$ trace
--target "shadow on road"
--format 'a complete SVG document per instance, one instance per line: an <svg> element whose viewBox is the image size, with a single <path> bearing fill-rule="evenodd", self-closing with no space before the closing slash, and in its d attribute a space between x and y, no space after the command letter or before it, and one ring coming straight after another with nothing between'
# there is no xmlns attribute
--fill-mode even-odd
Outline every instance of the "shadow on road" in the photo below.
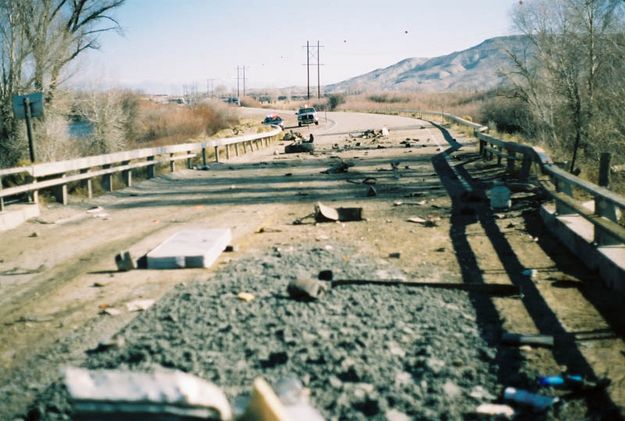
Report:
<svg viewBox="0 0 625 421"><path fill-rule="evenodd" d="M452 201L452 208L450 236L465 283L484 283L484 278L475 253L468 239L467 226L478 222L485 232L505 270L511 282L521 290L523 303L540 334L552 335L557 339L552 353L558 364L592 379L601 373L595 373L581 352L572 334L566 330L530 278L521 274L525 269L511 245L496 223L495 217L486 200L484 192L486 187L482 180L503 177L503 172L493 167L484 169L479 180L472 177L463 165L450 165L450 157L460 146L446 129L438 127L450 145L448 149L432 158L433 166ZM475 308L482 337L490 344L498 349L495 362L497 366L499 381L503 384L520 387L533 387L536 379L530 379L520 370L522 358L517 348L500 345L500 336L503 331L503 324L492 298L482 294L470 293L470 298ZM604 390L600 390L584 395L589 417L607 417L611 419L620 419L619 410ZM465 153L463 158L471 160L477 157ZM534 220L532 224L543 224ZM473 191L467 195L467 188Z"/></svg>

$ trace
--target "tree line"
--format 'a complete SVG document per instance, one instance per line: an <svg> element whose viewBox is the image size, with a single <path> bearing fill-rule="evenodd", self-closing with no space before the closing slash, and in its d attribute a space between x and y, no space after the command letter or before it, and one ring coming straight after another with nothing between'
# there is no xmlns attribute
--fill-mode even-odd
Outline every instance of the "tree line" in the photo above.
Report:
<svg viewBox="0 0 625 421"><path fill-rule="evenodd" d="M511 95L524 110L516 110L516 123L527 135L567 155L569 171L579 173L579 159L589 162L597 162L600 152L614 152L618 161L625 159L625 6L624 0L524 0L513 7L511 15L514 28L528 40L524 52L509 52L511 65L507 75L512 85Z"/></svg>
<svg viewBox="0 0 625 421"><path fill-rule="evenodd" d="M64 80L69 65L88 50L99 48L99 37L103 32L122 30L114 15L114 11L122 5L126 0L0 0L0 167L14 165L27 155L27 151L22 128L15 119L12 110L12 96L38 91L43 93L45 106L50 111L37 126L36 130L44 140L44 146L55 148L55 145L45 145L45 139L58 133L59 122L55 110L65 102L59 97L59 86ZM54 144L54 139L50 139L50 143Z"/></svg>

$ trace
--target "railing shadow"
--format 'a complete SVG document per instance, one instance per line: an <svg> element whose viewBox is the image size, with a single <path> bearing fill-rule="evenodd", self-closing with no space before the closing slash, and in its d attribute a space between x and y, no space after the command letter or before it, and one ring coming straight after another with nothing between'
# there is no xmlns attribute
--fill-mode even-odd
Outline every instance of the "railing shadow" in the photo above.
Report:
<svg viewBox="0 0 625 421"><path fill-rule="evenodd" d="M484 278L475 253L467 237L467 226L476 223L480 224L503 266L510 281L522 291L522 301L540 334L553 335L557 340L552 354L558 364L589 378L596 378L596 374L581 352L573 337L566 330L531 280L522 274L525 267L521 263L513 248L499 228L492 211L485 200L466 201L466 185L473 189L472 197L484 197L484 187L480 181L474 180L463 165L451 166L448 159L450 154L458 149L459 145L447 130L438 126L451 147L432 158L432 163L451 199L452 205L450 236L458 261L464 282L471 283L484 283ZM503 323L492 299L482 294L468 293L475 308L480 331L484 339L492 346L497 348L496 362L499 383L515 386L528 387L536 383L526 377L521 370L521 355L516 348L500 345L499 338L503 330ZM620 412L605 390L599 390L588 394L584 397L590 416L609 414L610 419L620 419Z"/></svg>

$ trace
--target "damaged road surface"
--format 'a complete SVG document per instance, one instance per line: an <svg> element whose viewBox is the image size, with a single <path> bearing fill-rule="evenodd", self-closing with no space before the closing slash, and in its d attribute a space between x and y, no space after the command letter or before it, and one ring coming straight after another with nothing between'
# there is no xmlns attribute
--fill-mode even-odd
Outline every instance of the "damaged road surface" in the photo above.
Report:
<svg viewBox="0 0 625 421"><path fill-rule="evenodd" d="M302 131L304 140L314 134L314 150L285 154L284 142L210 166L208 171L184 170L145 181L127 189L65 207L49 205L38 220L3 234L0 262L0 419L71 419L73 410L61 377L62 366L154 373L162 368L182 371L215 385L224 392L235 415L260 377L277 391L285 379L298 379L313 407L329 420L471 419L485 412L528 419L595 419L621 416L625 404L621 308L624 301L608 292L541 230L535 210L541 198L532 191L512 197L509 210L492 213L485 193L495 179L506 181L501 168L476 160L468 139L455 139L467 147L446 156L449 135L423 121L398 116L328 113L329 121ZM222 229L231 231L228 253L202 254L202 264L175 264L180 269L160 270L126 264L134 256L143 256L189 225L203 230ZM573 389L573 383L540 385L539 378L575 379L602 387ZM385 136L351 138L347 134L392 127ZM106 219L87 212L99 207ZM479 193L466 194L466 186Z"/></svg>

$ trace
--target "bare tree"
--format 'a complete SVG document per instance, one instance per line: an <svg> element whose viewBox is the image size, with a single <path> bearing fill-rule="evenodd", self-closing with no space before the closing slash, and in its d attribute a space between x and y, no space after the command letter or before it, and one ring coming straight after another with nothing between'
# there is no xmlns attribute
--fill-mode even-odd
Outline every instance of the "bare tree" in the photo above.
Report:
<svg viewBox="0 0 625 421"><path fill-rule="evenodd" d="M572 150L570 170L574 172L579 148L592 152L595 146L601 143L606 135L617 136L616 125L612 123L605 109L605 102L615 92L623 90L624 78L615 79L613 75L625 66L621 40L624 29L625 3L621 0L527 0L514 7L512 15L514 27L528 40L527 55L510 53L512 61L511 79L516 87L517 96L527 103L534 116L535 129L544 139L564 150Z"/></svg>
<svg viewBox="0 0 625 421"><path fill-rule="evenodd" d="M120 27L112 13L123 4L126 0L0 0L0 39L2 75L0 82L0 155L4 155L4 161L15 161L20 158L19 149L14 147L19 141L11 111L11 99L13 95L43 90L47 105L52 102L63 76L63 72L71 62L87 50L99 48L98 38L101 33L114 30L119 31Z"/></svg>

